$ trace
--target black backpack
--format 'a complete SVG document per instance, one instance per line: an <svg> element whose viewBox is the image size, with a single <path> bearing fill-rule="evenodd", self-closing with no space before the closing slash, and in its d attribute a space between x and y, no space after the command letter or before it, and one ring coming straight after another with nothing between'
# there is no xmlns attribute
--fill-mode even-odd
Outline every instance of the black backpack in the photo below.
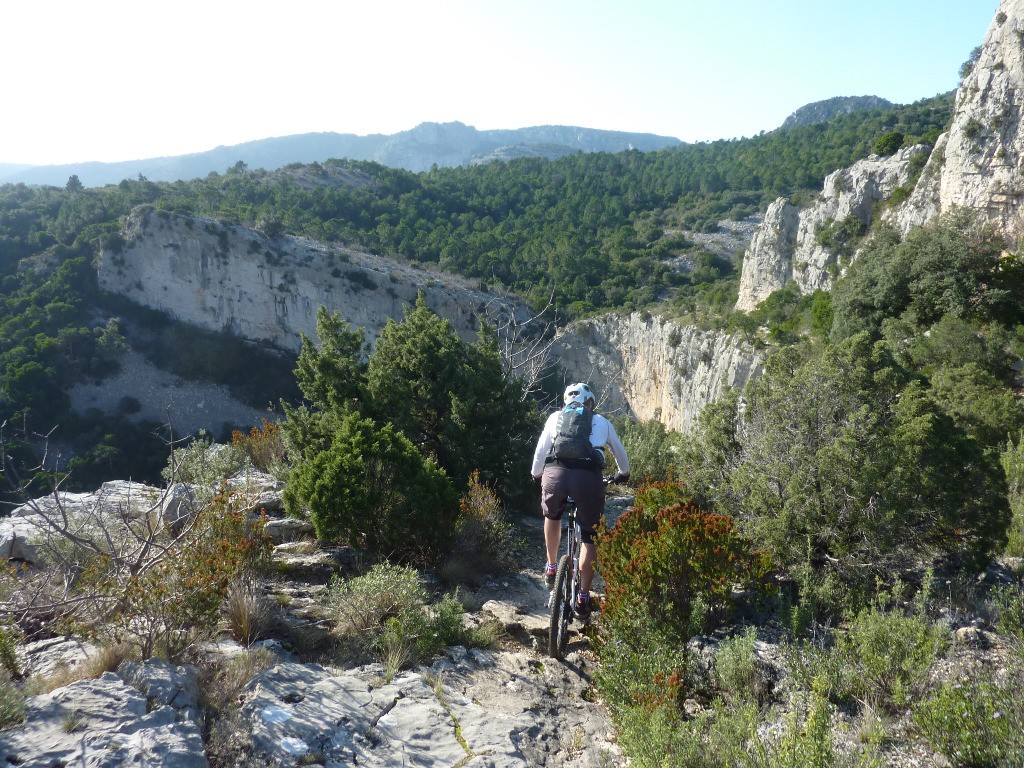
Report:
<svg viewBox="0 0 1024 768"><path fill-rule="evenodd" d="M574 461L595 459L599 451L593 447L590 441L593 415L589 409L581 405L571 405L565 407L559 414L556 427L556 433L550 452L556 459Z"/></svg>

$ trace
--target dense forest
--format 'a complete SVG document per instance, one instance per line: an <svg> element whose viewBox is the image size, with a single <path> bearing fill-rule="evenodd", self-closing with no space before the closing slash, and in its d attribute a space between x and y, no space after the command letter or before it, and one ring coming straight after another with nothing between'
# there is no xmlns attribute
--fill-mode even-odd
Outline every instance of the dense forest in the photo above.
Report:
<svg viewBox="0 0 1024 768"><path fill-rule="evenodd" d="M75 442L76 479L87 484L109 476L153 477L158 465L140 460L159 451L151 424L141 428L124 420L70 413L66 391L73 382L110 373L127 336L144 328L148 353L164 366L186 366L183 375L227 381L239 390L252 383L229 340L202 336L182 359L181 333L165 321L97 291L91 262L101 248L119 248L121 222L132 208L141 204L253 226L272 237L286 232L355 245L456 272L521 293L540 306L552 295L563 319L605 309L644 307L658 301L682 315L703 304L728 309L735 290L737 263L702 251L686 239L686 231L713 231L719 220L756 214L778 195L812 199L826 174L869 154L883 136L900 135L902 143L932 142L950 119L951 94L905 106L855 113L824 123L742 139L687 145L654 153L580 154L555 160L525 159L472 167L439 169L417 174L364 162L337 160L268 172L239 165L194 181L154 183L141 178L88 190L73 176L64 187L0 186L0 299L4 302L0 334L0 420L24 415L40 433L61 424L56 436ZM256 403L295 393L294 383L276 380L241 395Z"/></svg>

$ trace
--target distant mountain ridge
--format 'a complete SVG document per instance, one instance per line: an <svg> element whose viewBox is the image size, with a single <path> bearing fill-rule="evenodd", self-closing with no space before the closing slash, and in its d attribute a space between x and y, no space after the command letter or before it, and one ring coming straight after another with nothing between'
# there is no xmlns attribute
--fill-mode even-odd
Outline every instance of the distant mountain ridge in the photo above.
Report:
<svg viewBox="0 0 1024 768"><path fill-rule="evenodd" d="M788 129L825 122L836 116L863 110L888 108L894 105L882 97L867 95L869 96L835 97L805 105L789 115L779 128Z"/></svg>
<svg viewBox="0 0 1024 768"><path fill-rule="evenodd" d="M174 181L205 177L211 172L222 173L240 161L252 168L273 170L292 163L311 163L336 158L371 161L416 172L428 170L433 165L444 167L526 156L556 157L577 152L618 152L630 149L652 151L682 144L679 139L651 134L601 130L569 126L547 126L481 131L460 122L438 123L426 122L410 130L390 135L374 134L363 136L325 132L269 138L192 154L109 163L95 162L23 167L0 164L0 183L19 183L63 186L71 175L77 175L85 186L101 186L143 176L152 181Z"/></svg>

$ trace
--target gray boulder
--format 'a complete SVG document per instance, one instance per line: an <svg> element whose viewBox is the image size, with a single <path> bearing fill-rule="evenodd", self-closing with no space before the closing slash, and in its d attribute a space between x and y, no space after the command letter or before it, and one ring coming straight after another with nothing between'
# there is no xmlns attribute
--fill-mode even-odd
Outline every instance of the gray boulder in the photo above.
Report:
<svg viewBox="0 0 1024 768"><path fill-rule="evenodd" d="M51 768L56 765L73 765L85 768L118 768L122 766L146 766L150 768L207 768L200 729L193 720L178 721L175 709L165 705L149 711L146 697L115 674L109 672L97 679L79 681L45 694L29 698L26 703L26 723L20 727L0 733L0 761L25 768Z"/></svg>

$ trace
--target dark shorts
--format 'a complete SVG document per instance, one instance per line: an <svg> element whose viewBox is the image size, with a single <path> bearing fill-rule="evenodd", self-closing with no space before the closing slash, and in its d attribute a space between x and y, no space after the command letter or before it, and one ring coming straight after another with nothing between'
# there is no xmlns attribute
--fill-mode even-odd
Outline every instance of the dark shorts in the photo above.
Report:
<svg viewBox="0 0 1024 768"><path fill-rule="evenodd" d="M600 475L588 469L573 469L550 465L544 468L541 483L541 509L544 517L559 520L563 515L568 497L574 497L578 507L578 521L582 530L589 534L593 532L602 516L604 508L605 496L604 484Z"/></svg>

